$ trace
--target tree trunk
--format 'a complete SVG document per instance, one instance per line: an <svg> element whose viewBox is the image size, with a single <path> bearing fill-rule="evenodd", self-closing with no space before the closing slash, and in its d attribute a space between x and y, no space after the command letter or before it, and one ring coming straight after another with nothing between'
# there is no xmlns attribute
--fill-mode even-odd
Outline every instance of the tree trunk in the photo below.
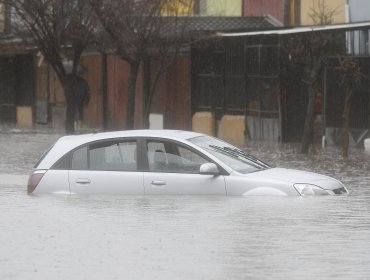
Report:
<svg viewBox="0 0 370 280"><path fill-rule="evenodd" d="M143 127L147 129L150 128L150 124L149 119L150 110L149 108L149 112L147 112L147 108L149 103L151 103L151 62L150 60L146 60L143 65L144 71L144 79L143 77L144 83L144 91L143 110ZM150 104L149 107L150 108Z"/></svg>
<svg viewBox="0 0 370 280"><path fill-rule="evenodd" d="M65 124L66 134L74 134L75 132L74 121L75 123L74 115L75 117L75 102L73 96L69 96L71 97L66 98L66 103L67 101L66 108L66 122Z"/></svg>
<svg viewBox="0 0 370 280"><path fill-rule="evenodd" d="M103 52L101 53L102 59L102 65L101 69L102 77L102 91L103 115L103 119L102 123L103 127L103 130L106 131L108 130L108 88L107 61L107 54Z"/></svg>
<svg viewBox="0 0 370 280"><path fill-rule="evenodd" d="M76 106L75 101L74 94L72 91L72 84L74 79L71 77L64 79L63 88L66 101L66 117L65 126L66 134L74 134L75 132L74 122L75 120L75 114Z"/></svg>
<svg viewBox="0 0 370 280"><path fill-rule="evenodd" d="M309 99L305 121L304 131L303 133L301 147L301 153L306 154L308 154L310 144L312 143L313 137L313 126L315 115L315 107L316 91L316 87L314 83L310 83L309 86Z"/></svg>
<svg viewBox="0 0 370 280"><path fill-rule="evenodd" d="M132 62L134 63L130 63L130 72L128 90L128 97L126 107L126 129L133 129L134 127L135 102L136 92L136 85L138 74L140 63L138 62Z"/></svg>
<svg viewBox="0 0 370 280"><path fill-rule="evenodd" d="M152 102L153 104L153 99L155 92L157 86L161 76L163 74L163 70L164 69L160 68L155 71L154 79L152 81L151 76L152 72L151 74L150 68L148 74L150 75L149 82L150 80L148 91L148 93L146 97L144 111L144 122L145 128L149 128L150 124L149 122L149 118L151 110Z"/></svg>
<svg viewBox="0 0 370 280"><path fill-rule="evenodd" d="M342 135L343 139L342 148L342 152L343 158L347 159L348 158L349 138L349 129L350 113L351 97L352 93L352 89L349 87L347 87L346 92L344 104L343 119L343 130Z"/></svg>

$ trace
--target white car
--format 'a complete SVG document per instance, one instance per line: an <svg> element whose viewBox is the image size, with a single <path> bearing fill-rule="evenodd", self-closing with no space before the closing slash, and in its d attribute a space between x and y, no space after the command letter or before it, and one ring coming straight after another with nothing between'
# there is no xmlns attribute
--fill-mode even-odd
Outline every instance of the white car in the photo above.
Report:
<svg viewBox="0 0 370 280"><path fill-rule="evenodd" d="M29 179L28 188L28 193L101 194L166 195L170 194L185 195L201 194L212 195L273 195L288 196L331 195L348 194L347 188L339 181L330 177L309 172L279 168L273 168L238 148L216 138L199 133L186 131L166 130L132 130L61 137L43 156L36 165Z"/></svg>

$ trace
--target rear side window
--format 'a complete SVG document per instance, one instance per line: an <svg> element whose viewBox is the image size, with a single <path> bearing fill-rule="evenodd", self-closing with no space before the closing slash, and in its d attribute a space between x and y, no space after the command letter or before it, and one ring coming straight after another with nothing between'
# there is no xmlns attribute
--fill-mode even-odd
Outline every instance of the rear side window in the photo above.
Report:
<svg viewBox="0 0 370 280"><path fill-rule="evenodd" d="M72 162L71 160L72 165L71 169L78 170L84 170L88 169L88 147L86 146L75 151L72 156Z"/></svg>
<svg viewBox="0 0 370 280"><path fill-rule="evenodd" d="M73 152L71 160L71 169L76 170L90 170L113 171L137 171L137 158L136 153L137 145L136 141L126 141L118 142L106 141L104 142L95 143L87 147L83 147Z"/></svg>

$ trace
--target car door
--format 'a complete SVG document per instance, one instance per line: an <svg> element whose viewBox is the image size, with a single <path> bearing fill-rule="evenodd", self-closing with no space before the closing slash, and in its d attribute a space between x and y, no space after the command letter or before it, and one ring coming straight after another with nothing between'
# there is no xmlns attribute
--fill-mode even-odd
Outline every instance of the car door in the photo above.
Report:
<svg viewBox="0 0 370 280"><path fill-rule="evenodd" d="M144 194L143 179L143 172L138 171L137 150L137 142L134 138L130 140L111 141L101 141L80 148L73 152L71 156L71 169L69 172L69 180L71 193L84 193L123 194Z"/></svg>
<svg viewBox="0 0 370 280"><path fill-rule="evenodd" d="M226 195L224 175L208 175L200 174L200 165L211 161L190 147L181 143L166 140L148 139L145 144L147 166L147 170L144 174L144 186L146 194L172 194L191 195L196 194L219 195Z"/></svg>

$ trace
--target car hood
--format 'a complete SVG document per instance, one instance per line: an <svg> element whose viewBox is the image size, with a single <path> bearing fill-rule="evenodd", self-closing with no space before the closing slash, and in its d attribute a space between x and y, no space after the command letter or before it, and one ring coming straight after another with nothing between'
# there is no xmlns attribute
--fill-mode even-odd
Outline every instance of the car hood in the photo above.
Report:
<svg viewBox="0 0 370 280"><path fill-rule="evenodd" d="M257 178L264 178L288 183L292 184L301 183L313 184L328 190L331 190L343 187L343 184L334 178L316 173L305 171L291 169L279 168L272 168L263 170L243 175L245 176Z"/></svg>

